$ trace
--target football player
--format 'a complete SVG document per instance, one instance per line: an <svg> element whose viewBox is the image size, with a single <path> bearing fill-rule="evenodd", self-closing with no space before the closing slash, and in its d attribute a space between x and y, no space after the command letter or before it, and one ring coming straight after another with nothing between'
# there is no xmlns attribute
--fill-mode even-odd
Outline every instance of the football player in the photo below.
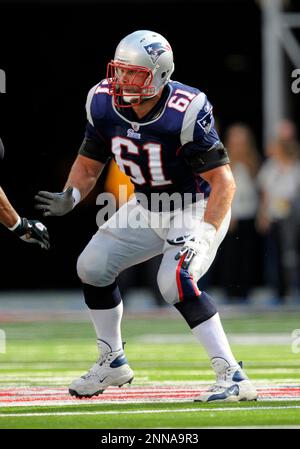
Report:
<svg viewBox="0 0 300 449"><path fill-rule="evenodd" d="M17 213L9 201L2 188L0 186L0 223L7 227L8 229L12 231L25 242L38 244L45 249L49 249L50 245L49 239L49 235L46 227L40 222L36 220L29 220L25 218L21 218ZM0 159L4 158L4 148L1 138L0 141Z"/></svg>
<svg viewBox="0 0 300 449"><path fill-rule="evenodd" d="M214 126L212 107L205 94L198 89L170 79L174 69L172 48L166 39L156 32L141 30L126 36L118 45L113 60L108 63L107 76L88 92L86 107L88 121L84 140L70 172L63 193L40 191L37 196L37 208L44 211L44 216L63 215L71 211L78 202L84 199L94 186L107 160L112 156L120 169L129 175L135 187L135 196L100 227L78 259L77 271L83 286L84 295L97 336L100 358L85 375L73 381L69 389L70 394L79 397L89 397L102 393L108 386L119 386L132 381L134 375L124 354L120 328L123 306L116 278L122 270L163 253L157 280L164 299L175 307L186 321L195 337L205 347L216 375L216 383L195 400L203 402L253 400L257 398L256 390L233 355L222 327L214 301L206 292L199 290L197 282L207 272L228 229L230 218L230 208L235 189L235 183L232 175L226 150L220 140ZM162 207L152 208L153 194L191 194L191 202L167 211ZM154 225L153 216L162 218L162 227ZM142 226L136 227L133 222L138 215ZM195 202L200 206L196 212L193 208ZM199 200L199 191L204 198ZM183 224L182 216L188 219ZM141 201L140 197L150 201Z"/></svg>

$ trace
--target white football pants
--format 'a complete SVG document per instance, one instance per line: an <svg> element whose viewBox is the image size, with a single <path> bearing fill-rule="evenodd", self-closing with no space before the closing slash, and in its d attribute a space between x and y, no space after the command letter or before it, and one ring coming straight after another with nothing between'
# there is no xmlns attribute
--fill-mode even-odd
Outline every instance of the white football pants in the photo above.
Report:
<svg viewBox="0 0 300 449"><path fill-rule="evenodd" d="M179 251L182 245L175 245L166 241L185 236L193 235L197 238L201 238L201 226L206 205L206 201L200 201L182 209L167 213L150 212L137 203L135 198L124 205L107 221L102 225L92 238L78 259L77 267L78 275L83 283L99 287L103 287L112 284L120 273L127 268L145 261L159 254L164 254L158 273L157 282L163 297L169 304L175 304L187 296L200 295L196 282L205 274L213 262L218 248L228 230L230 219L230 210L226 215L204 260L201 267L197 267L198 278L194 280L187 270L182 268L180 260L175 260L175 256Z"/></svg>

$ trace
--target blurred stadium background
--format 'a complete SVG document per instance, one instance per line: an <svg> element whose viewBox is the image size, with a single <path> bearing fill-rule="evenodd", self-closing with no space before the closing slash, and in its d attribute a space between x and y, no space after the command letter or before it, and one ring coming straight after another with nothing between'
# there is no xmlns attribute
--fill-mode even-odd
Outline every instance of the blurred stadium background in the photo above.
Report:
<svg viewBox="0 0 300 449"><path fill-rule="evenodd" d="M0 69L6 73L6 93L0 94L0 134L6 146L6 156L0 167L0 183L19 213L28 217L41 217L35 212L33 199L38 190L60 191L83 138L85 126L85 98L90 87L105 76L106 64L113 56L116 45L123 36L137 29L153 29L166 36L174 49L175 65L174 79L198 87L205 92L212 103L219 133L229 152L238 188L234 202L231 227L211 269L200 285L213 295L225 320L225 328L233 333L270 334L270 340L279 333L283 339L278 342L292 358L292 334L300 317L300 104L300 7L299 0L271 0L123 1L98 1L30 2L0 1ZM23 332L31 342L25 351L32 372L36 363L47 359L46 355L37 360L28 349L37 342L46 343L59 323L62 330L65 322L79 323L89 336L89 344L93 346L92 329L85 325L88 318L75 269L77 257L96 230L96 196L104 190L113 191L124 179L112 162L87 200L66 217L43 220L48 227L53 247L48 253L24 245L2 227L0 234L1 262L0 302L0 327L7 332L7 349L12 338L12 353L0 354L4 362L2 381L8 385L24 385L23 379L13 382L14 365ZM135 332L141 334L144 322L157 316L172 320L172 334L181 333L174 324L178 317L171 307L165 305L156 286L156 274L159 264L159 257L128 270L121 275L119 280L129 324L139 317L141 325ZM297 365L299 356L295 354L290 366L290 378L297 383ZM67 347L77 335L73 327L69 334L60 336ZM254 364L259 344L253 343L250 359ZM273 373L277 365L275 356L269 368ZM166 332L164 321L157 332ZM268 342L261 358L268 354ZM75 365L79 359L73 347ZM43 380L36 380L35 385L44 385ZM92 352L88 356L92 360L96 353ZM77 365L78 371L85 367Z"/></svg>

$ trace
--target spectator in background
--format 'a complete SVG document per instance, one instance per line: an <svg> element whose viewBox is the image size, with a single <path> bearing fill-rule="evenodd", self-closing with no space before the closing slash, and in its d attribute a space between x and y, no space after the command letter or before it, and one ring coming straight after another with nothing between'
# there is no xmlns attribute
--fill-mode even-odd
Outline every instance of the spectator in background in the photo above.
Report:
<svg viewBox="0 0 300 449"><path fill-rule="evenodd" d="M261 267L259 265L259 237L255 228L255 221L258 205L258 194L255 180L260 164L260 157L256 147L254 136L251 130L247 125L240 123L236 123L228 128L225 135L225 145L228 151L231 163L231 167L237 187L234 199L232 205L232 216L229 231L222 245L222 254L220 262L220 279L221 285L225 287L226 294L231 301L244 301L247 297L251 288L258 278L258 273Z"/></svg>
<svg viewBox="0 0 300 449"><path fill-rule="evenodd" d="M293 141L297 140L297 132L296 128L295 123L290 120L286 119L283 119L278 123L277 128L277 136L278 140L287 141Z"/></svg>
<svg viewBox="0 0 300 449"><path fill-rule="evenodd" d="M269 156L263 164L258 176L258 185L261 192L260 204L257 219L257 227L260 232L265 235L265 281L275 290L278 302L284 302L293 297L299 286L299 218L297 218L297 203L299 202L300 182L299 144L295 139L293 128L285 121L278 126L279 138L269 146L266 152Z"/></svg>
<svg viewBox="0 0 300 449"><path fill-rule="evenodd" d="M276 150L278 141L287 142L293 142L297 141L297 132L295 124L290 120L286 119L284 119L278 122L276 129L276 139L270 142L267 146L265 150L265 155L268 157L272 157L273 153L273 148L276 153Z"/></svg>

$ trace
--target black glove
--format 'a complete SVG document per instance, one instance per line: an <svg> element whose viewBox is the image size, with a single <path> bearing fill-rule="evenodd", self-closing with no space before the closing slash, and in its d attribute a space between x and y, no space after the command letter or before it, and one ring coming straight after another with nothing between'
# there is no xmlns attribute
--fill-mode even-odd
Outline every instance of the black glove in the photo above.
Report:
<svg viewBox="0 0 300 449"><path fill-rule="evenodd" d="M30 243L35 243L41 246L41 248L48 250L50 247L49 234L47 229L40 221L36 220L29 220L26 218L21 218L21 222L13 232L19 236L23 241Z"/></svg>
<svg viewBox="0 0 300 449"><path fill-rule="evenodd" d="M35 208L43 211L43 216L61 216L66 214L74 208L75 204L75 200L72 194L73 190L73 187L68 187L64 192L55 193L44 191L40 191L35 197L36 202Z"/></svg>

